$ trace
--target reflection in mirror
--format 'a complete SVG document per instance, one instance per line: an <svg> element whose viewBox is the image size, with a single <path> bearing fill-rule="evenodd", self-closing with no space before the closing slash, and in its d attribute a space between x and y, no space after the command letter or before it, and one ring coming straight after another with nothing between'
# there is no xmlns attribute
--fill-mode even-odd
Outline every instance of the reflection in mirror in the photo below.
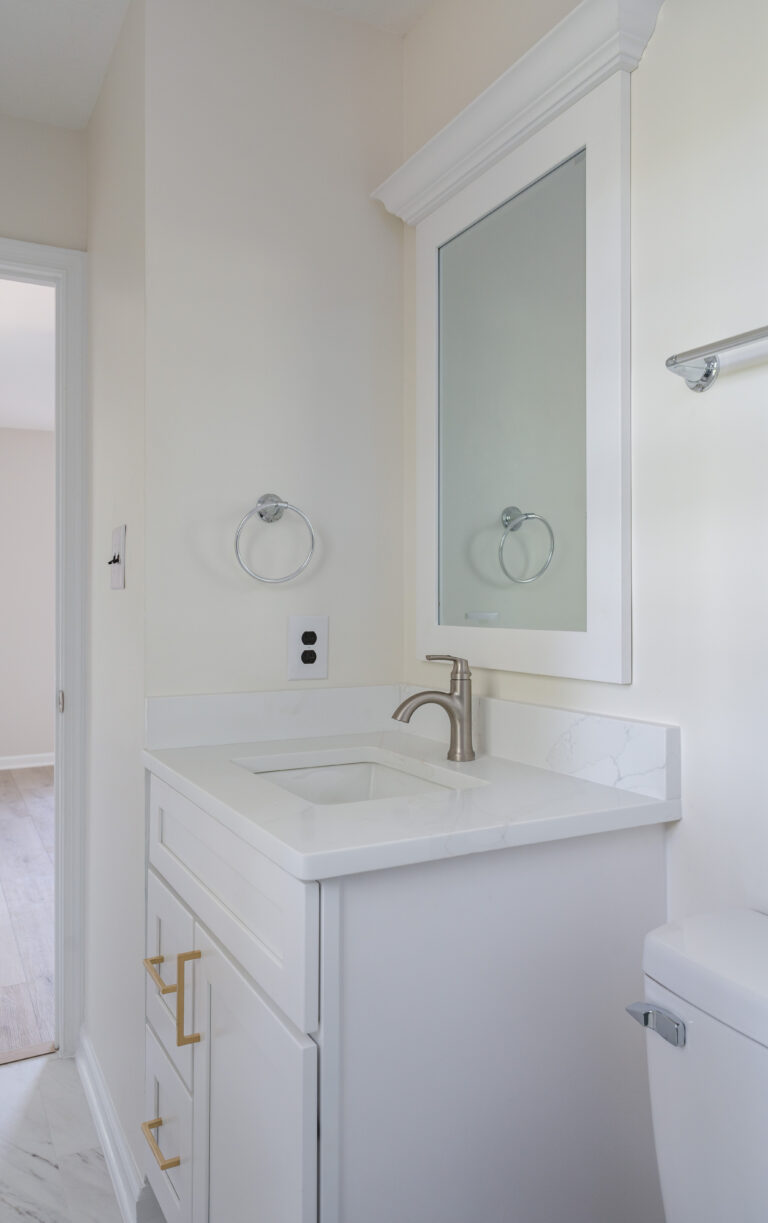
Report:
<svg viewBox="0 0 768 1223"><path fill-rule="evenodd" d="M439 621L444 626L586 630L586 154L582 151L443 245L439 252Z"/></svg>

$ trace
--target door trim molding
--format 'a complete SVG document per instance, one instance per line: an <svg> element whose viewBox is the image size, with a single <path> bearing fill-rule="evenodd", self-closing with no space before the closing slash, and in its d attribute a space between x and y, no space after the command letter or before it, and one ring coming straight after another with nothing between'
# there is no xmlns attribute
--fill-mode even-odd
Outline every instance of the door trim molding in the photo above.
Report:
<svg viewBox="0 0 768 1223"><path fill-rule="evenodd" d="M0 277L51 285L56 289L56 689L65 692L65 712L56 714L55 753L56 852L55 857L56 897L55 901L56 941L55 953L56 1039L62 1055L73 1055L77 1049L83 1014L84 875L86 742L86 598L88 567L88 516L85 389L86 313L85 254L79 251L0 238Z"/></svg>

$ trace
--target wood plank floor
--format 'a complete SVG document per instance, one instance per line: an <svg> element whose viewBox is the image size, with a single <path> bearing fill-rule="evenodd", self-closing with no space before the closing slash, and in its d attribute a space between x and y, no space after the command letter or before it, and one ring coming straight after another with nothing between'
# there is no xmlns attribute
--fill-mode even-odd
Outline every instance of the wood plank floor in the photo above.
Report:
<svg viewBox="0 0 768 1223"><path fill-rule="evenodd" d="M0 1061L8 1054L53 1043L54 1035L54 815L53 767L0 771Z"/></svg>

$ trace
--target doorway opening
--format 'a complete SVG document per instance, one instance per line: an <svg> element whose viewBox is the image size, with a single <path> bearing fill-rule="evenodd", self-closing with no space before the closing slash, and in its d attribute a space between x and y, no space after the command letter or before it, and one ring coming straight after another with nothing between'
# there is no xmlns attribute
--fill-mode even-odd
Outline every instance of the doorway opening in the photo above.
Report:
<svg viewBox="0 0 768 1223"><path fill-rule="evenodd" d="M0 1064L60 1050L69 1056L76 1051L82 1016L84 695L86 554L84 388L84 256L78 252L0 239L0 890Z"/></svg>
<svg viewBox="0 0 768 1223"><path fill-rule="evenodd" d="M0 570L3 593L0 615L0 881L0 1061L15 1060L55 1050L55 936L54 885L55 837L54 765L55 615L55 542L56 290L50 285L0 277Z"/></svg>

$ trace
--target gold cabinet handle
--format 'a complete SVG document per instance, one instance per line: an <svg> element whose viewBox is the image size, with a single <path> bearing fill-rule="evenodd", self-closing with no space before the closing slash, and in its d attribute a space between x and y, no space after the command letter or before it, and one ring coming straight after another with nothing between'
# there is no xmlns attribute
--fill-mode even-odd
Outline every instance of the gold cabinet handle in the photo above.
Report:
<svg viewBox="0 0 768 1223"><path fill-rule="evenodd" d="M165 962L165 956L159 955L149 958L145 958L143 962L146 970L162 995L167 995L177 991L177 984L166 984L162 979L154 966Z"/></svg>
<svg viewBox="0 0 768 1223"><path fill-rule="evenodd" d="M186 963L191 960L201 959L201 951L197 951L182 953L177 956L177 979L178 995L176 1012L177 1046L182 1046L198 1042L202 1039L199 1033L184 1035L185 1019L185 981L184 976Z"/></svg>
<svg viewBox="0 0 768 1223"><path fill-rule="evenodd" d="M168 1159L164 1157L154 1136L152 1130L157 1128L163 1125L163 1121L160 1117L141 1124L142 1131L149 1145L161 1171L166 1171L174 1167L180 1166L181 1161L180 1157L176 1157Z"/></svg>

